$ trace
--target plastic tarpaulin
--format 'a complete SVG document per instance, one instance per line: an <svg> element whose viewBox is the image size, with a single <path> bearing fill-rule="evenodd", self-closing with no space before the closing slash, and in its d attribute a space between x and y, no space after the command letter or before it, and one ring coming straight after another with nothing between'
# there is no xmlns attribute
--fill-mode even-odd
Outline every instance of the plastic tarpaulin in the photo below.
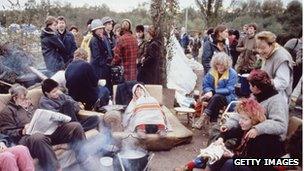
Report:
<svg viewBox="0 0 304 171"><path fill-rule="evenodd" d="M189 60L184 53L183 49L174 35L171 35L170 38L169 43L167 47L167 54L172 53L172 59L167 61L167 87L171 89L175 89L176 90L175 97L180 106L186 107L190 107L189 106L192 101L192 100L186 97L185 95L191 93L194 89L196 82L197 77L193 70L190 66L189 64Z"/></svg>

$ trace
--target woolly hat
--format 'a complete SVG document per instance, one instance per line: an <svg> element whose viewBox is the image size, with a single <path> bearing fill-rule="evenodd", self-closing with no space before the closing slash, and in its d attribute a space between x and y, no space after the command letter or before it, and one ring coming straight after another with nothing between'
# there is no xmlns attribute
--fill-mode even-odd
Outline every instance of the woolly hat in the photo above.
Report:
<svg viewBox="0 0 304 171"><path fill-rule="evenodd" d="M46 93L50 93L53 89L59 86L59 84L55 81L52 79L48 79L50 78L46 79L42 82L42 86L41 84L43 94L46 96Z"/></svg>
<svg viewBox="0 0 304 171"><path fill-rule="evenodd" d="M104 17L101 19L101 20L103 24L104 25L109 22L113 21L114 23L114 20L108 16Z"/></svg>
<svg viewBox="0 0 304 171"><path fill-rule="evenodd" d="M104 28L106 26L104 26L102 21L99 19L94 19L91 23L91 31L93 31L100 28Z"/></svg>

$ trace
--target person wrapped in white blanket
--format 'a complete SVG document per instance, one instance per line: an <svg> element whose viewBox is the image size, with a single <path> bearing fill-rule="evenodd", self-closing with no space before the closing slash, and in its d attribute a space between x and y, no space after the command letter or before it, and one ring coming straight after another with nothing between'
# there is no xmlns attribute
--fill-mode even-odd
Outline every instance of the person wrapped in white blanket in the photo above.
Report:
<svg viewBox="0 0 304 171"><path fill-rule="evenodd" d="M167 120L165 115L162 111L158 101L153 97L149 93L144 86L140 84L137 84L132 87L133 98L129 104L123 116L123 124L125 132L137 132L139 137L145 139L146 137L146 133L157 133L161 136L165 136L167 131L168 126Z"/></svg>

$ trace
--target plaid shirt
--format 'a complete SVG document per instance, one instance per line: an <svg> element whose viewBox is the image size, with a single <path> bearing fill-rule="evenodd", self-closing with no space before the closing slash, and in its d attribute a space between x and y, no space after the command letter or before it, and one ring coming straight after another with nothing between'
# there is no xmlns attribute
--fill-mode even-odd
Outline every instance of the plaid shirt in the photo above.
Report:
<svg viewBox="0 0 304 171"><path fill-rule="evenodd" d="M116 65L121 63L122 62L124 69L124 76L125 80L135 80L137 79L136 70L137 69L136 65L136 61L138 53L138 47L136 38L130 33L128 32L118 38L117 43L114 49L114 56L113 61Z"/></svg>

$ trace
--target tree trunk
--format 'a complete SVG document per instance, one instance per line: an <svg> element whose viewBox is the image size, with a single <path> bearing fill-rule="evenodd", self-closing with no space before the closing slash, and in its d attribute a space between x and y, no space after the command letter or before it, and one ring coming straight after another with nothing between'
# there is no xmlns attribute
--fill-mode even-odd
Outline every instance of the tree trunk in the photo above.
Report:
<svg viewBox="0 0 304 171"><path fill-rule="evenodd" d="M165 27L163 13L164 15L164 11L163 0L152 0L150 9L152 20L154 26L157 30L157 34L158 32L156 39L161 42L161 47L160 52L161 50L160 60L160 74L160 82L165 88L167 83L166 64L166 55L164 43L164 36L163 34Z"/></svg>

